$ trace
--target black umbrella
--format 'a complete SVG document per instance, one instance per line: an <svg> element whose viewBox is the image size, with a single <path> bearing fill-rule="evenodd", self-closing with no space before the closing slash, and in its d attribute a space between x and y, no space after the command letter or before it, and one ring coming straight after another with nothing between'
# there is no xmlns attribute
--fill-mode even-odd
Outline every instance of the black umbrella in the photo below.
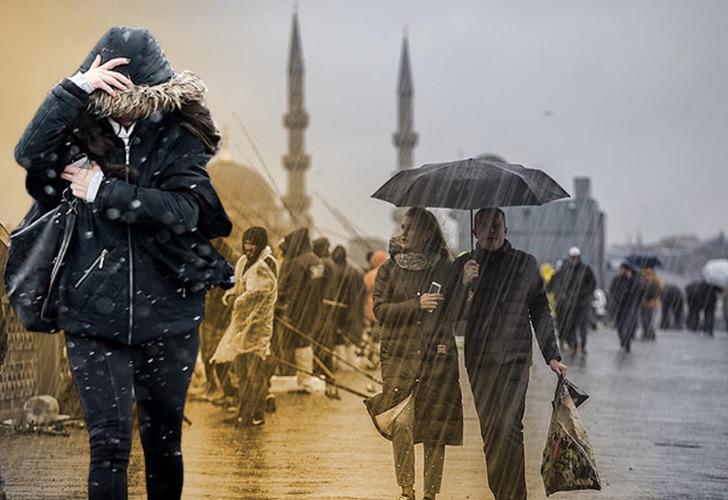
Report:
<svg viewBox="0 0 728 500"><path fill-rule="evenodd" d="M541 170L528 168L518 165L482 158L469 158L449 162L424 165L418 168L399 171L375 192L371 197L390 202L396 206L414 206L462 209L471 210L471 230L472 228L472 210L481 208L538 205L571 196L558 183Z"/></svg>
<svg viewBox="0 0 728 500"><path fill-rule="evenodd" d="M625 261L632 266L639 269L644 268L651 268L662 267L662 262L657 256L649 254L631 254L625 258Z"/></svg>
<svg viewBox="0 0 728 500"><path fill-rule="evenodd" d="M539 205L570 196L562 187L543 171L509 163L469 158L445 163L427 164L419 168L399 171L374 193L371 197L390 202L396 206L414 206L464 209L469 210L493 207Z"/></svg>

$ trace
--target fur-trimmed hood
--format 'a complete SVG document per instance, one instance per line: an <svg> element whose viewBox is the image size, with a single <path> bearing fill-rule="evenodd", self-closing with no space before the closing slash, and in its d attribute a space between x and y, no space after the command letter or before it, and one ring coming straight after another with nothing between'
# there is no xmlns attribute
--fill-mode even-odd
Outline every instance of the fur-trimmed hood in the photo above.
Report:
<svg viewBox="0 0 728 500"><path fill-rule="evenodd" d="M167 81L154 86L136 85L113 96L105 92L94 92L90 97L87 110L93 115L99 118L114 117L124 117L135 120L147 118L156 113L166 113L180 110L186 104L193 102L204 103L204 97L207 89L203 81L196 75L188 70L174 75Z"/></svg>
<svg viewBox="0 0 728 500"><path fill-rule="evenodd" d="M190 71L174 72L161 47L151 32L143 28L131 27L113 27L103 35L80 66L80 71L84 72L88 70L96 56L100 55L102 64L114 58L129 58L129 63L115 67L113 71L119 72L130 78L134 86L113 96L101 91L96 91L91 94L86 110L88 114L96 118L121 117L136 120L150 119L159 122L164 114L175 113L179 118L182 126L204 141L210 153L217 151L220 140L220 135L205 103L206 86L200 78Z"/></svg>

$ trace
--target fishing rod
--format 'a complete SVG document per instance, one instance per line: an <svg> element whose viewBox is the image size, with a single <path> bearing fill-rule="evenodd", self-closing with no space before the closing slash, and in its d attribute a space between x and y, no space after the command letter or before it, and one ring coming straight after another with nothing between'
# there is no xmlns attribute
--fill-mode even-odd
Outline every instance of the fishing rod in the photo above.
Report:
<svg viewBox="0 0 728 500"><path fill-rule="evenodd" d="M275 318L286 327L306 340L319 347L332 356L358 373L378 384L383 385L382 381L365 372L355 365L340 356L332 350L319 342L282 318L277 317Z"/></svg>
<svg viewBox="0 0 728 500"><path fill-rule="evenodd" d="M336 332L341 335L351 343L351 344L360 349L365 349L367 346L366 342L362 340L360 341L355 340L351 334L347 331L341 328L337 327Z"/></svg>
<svg viewBox="0 0 728 500"><path fill-rule="evenodd" d="M329 384L337 388L348 392L365 399L369 399L370 395L365 394L356 390L346 386L327 379L326 377L310 372L306 370L303 370L296 365L273 355L270 356L276 361L283 364L309 376L317 378L324 381Z"/></svg>
<svg viewBox="0 0 728 500"><path fill-rule="evenodd" d="M335 383L336 379L334 374L325 364L319 357L314 354L313 359L314 361L325 374L327 378L327 384L331 385L331 381ZM338 393L338 387L335 394L333 397L339 398ZM326 397L331 397L327 390Z"/></svg>

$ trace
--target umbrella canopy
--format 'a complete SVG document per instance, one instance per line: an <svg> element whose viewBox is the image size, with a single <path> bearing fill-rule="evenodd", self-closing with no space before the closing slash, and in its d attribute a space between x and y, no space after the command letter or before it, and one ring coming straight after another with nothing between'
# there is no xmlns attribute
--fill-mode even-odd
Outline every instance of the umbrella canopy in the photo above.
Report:
<svg viewBox="0 0 728 500"><path fill-rule="evenodd" d="M660 259L655 255L643 254L633 254L626 257L625 261L631 266L638 269L645 268L651 268L662 267L662 263Z"/></svg>
<svg viewBox="0 0 728 500"><path fill-rule="evenodd" d="M702 270L703 277L707 283L722 288L728 287L728 259L710 259L705 265Z"/></svg>
<svg viewBox="0 0 728 500"><path fill-rule="evenodd" d="M390 202L396 206L412 206L450 208L470 210L494 207L540 205L570 196L559 184L541 170L528 168L518 165L478 158L469 158L449 162L424 165L419 168L399 171L375 192L371 197Z"/></svg>

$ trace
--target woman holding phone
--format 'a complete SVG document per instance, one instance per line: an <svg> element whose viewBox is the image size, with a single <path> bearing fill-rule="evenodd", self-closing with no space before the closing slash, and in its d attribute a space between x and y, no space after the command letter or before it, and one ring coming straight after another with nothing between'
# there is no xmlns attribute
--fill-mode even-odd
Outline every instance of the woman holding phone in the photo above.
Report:
<svg viewBox="0 0 728 500"><path fill-rule="evenodd" d="M132 399L137 403L139 431L144 452L148 499L180 499L183 481L181 435L185 398L199 347L198 326L202 318L205 291L214 286L231 286L232 267L210 246L209 239L230 234L231 225L205 169L216 149L220 138L204 100L205 84L191 72L174 73L152 33L144 29L117 27L105 33L75 74L57 84L47 96L15 148L16 161L27 170L26 188L42 211L59 206L62 196L77 196L77 220L52 308L58 325L64 330L72 374L86 418L90 444L89 495L91 499L127 499L127 468L132 439ZM91 162L75 162L84 154Z"/></svg>
<svg viewBox="0 0 728 500"><path fill-rule="evenodd" d="M447 323L444 298L440 291L440 284L446 283L451 272L451 260L442 232L434 215L425 209L414 207L405 211L400 231L393 239L392 257L379 268L373 292L374 314L382 326L381 355L384 407L397 408L398 414L392 426L392 438L396 479L402 490L400 500L414 500L414 443L424 443L424 499L433 500L440 490L444 463L445 445L462 445L463 422L459 375L458 354L451 323Z"/></svg>

